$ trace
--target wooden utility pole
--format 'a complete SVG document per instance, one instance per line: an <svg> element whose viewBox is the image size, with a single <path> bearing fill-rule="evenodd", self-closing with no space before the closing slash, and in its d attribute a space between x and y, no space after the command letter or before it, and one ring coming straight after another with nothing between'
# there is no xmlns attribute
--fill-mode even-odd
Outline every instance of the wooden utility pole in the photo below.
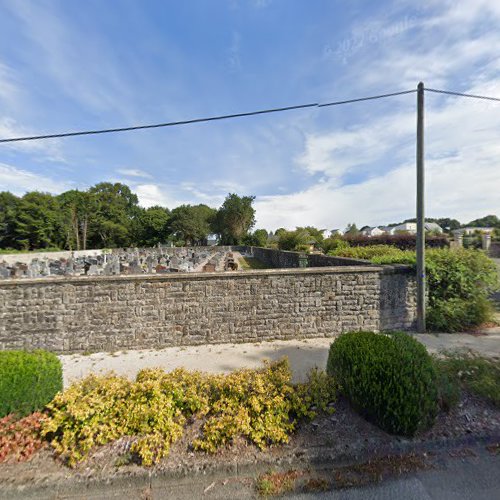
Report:
<svg viewBox="0 0 500 500"><path fill-rule="evenodd" d="M417 236L416 240L417 278L417 329L418 333L424 333L426 330L426 315L425 298L426 294L425 275L425 224L424 201L425 180L424 171L424 84L420 82L417 88L417 144L416 153L417 187Z"/></svg>

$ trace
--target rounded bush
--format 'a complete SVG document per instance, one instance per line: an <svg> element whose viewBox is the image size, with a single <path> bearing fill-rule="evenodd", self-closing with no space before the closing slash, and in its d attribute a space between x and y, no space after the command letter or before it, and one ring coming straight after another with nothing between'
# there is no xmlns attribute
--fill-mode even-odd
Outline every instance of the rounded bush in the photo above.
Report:
<svg viewBox="0 0 500 500"><path fill-rule="evenodd" d="M31 352L21 351L0 351L0 418L11 413L21 416L27 415L37 410L43 409L63 387L62 368L61 363L55 354L40 350Z"/></svg>
<svg viewBox="0 0 500 500"><path fill-rule="evenodd" d="M340 335L331 345L327 365L327 373L335 378L340 387L341 392L349 399L354 408L366 418L388 432L412 437L417 431L430 427L433 423L438 410L437 375L434 365L424 346L410 336L401 332L397 332L387 335L370 332L351 332Z"/></svg>

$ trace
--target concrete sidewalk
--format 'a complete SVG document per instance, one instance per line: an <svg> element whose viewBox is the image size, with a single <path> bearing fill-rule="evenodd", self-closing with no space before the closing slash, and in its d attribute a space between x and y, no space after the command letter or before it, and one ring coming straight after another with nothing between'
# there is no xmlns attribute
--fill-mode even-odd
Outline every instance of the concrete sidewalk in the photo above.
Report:
<svg viewBox="0 0 500 500"><path fill-rule="evenodd" d="M59 356L63 364L64 386L91 373L106 373L111 371L132 378L143 368L159 367L169 371L178 367L215 373L226 373L239 368L259 368L265 359L276 360L288 356L292 369L294 381L304 380L306 374L314 366L325 369L329 348L334 338L316 338L315 339L254 343L206 345L168 348L157 350L142 350L111 353L98 353L87 355L76 354ZM472 350L484 356L500 358L500 330L491 329L489 334L477 336L466 334L420 334L414 336L426 346L431 354L444 350Z"/></svg>

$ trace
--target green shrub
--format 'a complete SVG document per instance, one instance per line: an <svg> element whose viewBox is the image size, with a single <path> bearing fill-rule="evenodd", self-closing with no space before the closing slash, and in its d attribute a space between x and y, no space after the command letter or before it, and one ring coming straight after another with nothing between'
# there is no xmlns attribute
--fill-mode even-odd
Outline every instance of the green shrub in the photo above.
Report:
<svg viewBox="0 0 500 500"><path fill-rule="evenodd" d="M412 436L418 431L432 426L437 410L436 372L433 363L424 346L406 334L398 332L389 336L370 332L351 332L342 335L331 344L327 365L327 373L339 383L340 390L360 413L383 429L391 433Z"/></svg>
<svg viewBox="0 0 500 500"><path fill-rule="evenodd" d="M312 371L306 383L295 386L291 384L291 374L287 359L274 363L270 363L260 370L241 370L225 375L213 375L179 369L167 373L159 369L148 369L140 371L135 382L113 375L103 377L91 376L71 386L65 391L57 395L47 408L47 418L42 425L42 435L51 441L54 448L71 466L84 459L93 447L105 444L124 436L134 436L131 452L138 456L144 465L151 465L168 455L171 444L181 437L188 421L201 420L201 434L192 442L193 448L212 452L241 435L262 449L270 444L287 442L289 434L293 431L299 418L314 418L316 410L326 410L328 405L335 397L336 388L331 378L322 372Z"/></svg>
<svg viewBox="0 0 500 500"><path fill-rule="evenodd" d="M40 350L31 352L19 351L0 351L0 417L13 413L19 416L24 416L41 409L52 400L56 393L62 390L62 370L61 363L55 354Z"/></svg>
<svg viewBox="0 0 500 500"><path fill-rule="evenodd" d="M370 245L372 246L340 247L329 252L330 255L360 259L371 260L382 257L395 259L405 257L414 252L401 250L393 246L387 245Z"/></svg>
<svg viewBox="0 0 500 500"><path fill-rule="evenodd" d="M431 330L452 332L466 330L491 320L493 308L488 296L498 288L498 272L494 262L481 251L472 249L427 249L426 254L426 271L428 291L428 307L427 318L428 326ZM365 258L376 264L406 264L414 266L416 261L415 253L411 251L404 251L381 245L376 245L369 247L357 247L348 249L336 254L348 257Z"/></svg>
<svg viewBox="0 0 500 500"><path fill-rule="evenodd" d="M471 328L491 319L493 309L488 297L498 286L498 275L495 263L481 251L469 249L449 250L442 249L428 251L426 258L426 270L429 293L429 310L428 314L430 327L437 330L454 332Z"/></svg>
<svg viewBox="0 0 500 500"><path fill-rule="evenodd" d="M433 357L434 364L437 372L437 388L439 405L442 410L448 412L457 405L460 399L460 387L457 375L448 369L447 365L441 358Z"/></svg>
<svg viewBox="0 0 500 500"><path fill-rule="evenodd" d="M322 248L325 253L329 254L329 252L334 252L330 255L334 255L336 251L340 251L349 247L350 247L349 242L345 240L338 236L333 236L328 238L324 239L321 245Z"/></svg>
<svg viewBox="0 0 500 500"><path fill-rule="evenodd" d="M449 379L453 385L461 386L470 392L489 401L500 408L500 361L481 357L472 353L463 354L449 353L445 353L445 357L436 360L436 364L441 377L445 377Z"/></svg>

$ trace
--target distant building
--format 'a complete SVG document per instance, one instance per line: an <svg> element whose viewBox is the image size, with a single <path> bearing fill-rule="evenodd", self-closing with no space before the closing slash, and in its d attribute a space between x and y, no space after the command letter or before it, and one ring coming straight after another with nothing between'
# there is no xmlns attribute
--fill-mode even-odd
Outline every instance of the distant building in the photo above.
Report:
<svg viewBox="0 0 500 500"><path fill-rule="evenodd" d="M393 230L387 234L396 234L400 232L410 234L416 234L417 230L417 222L407 222L394 226L389 229ZM432 222L425 222L424 226L426 231L429 231L443 233L443 229L436 223Z"/></svg>
<svg viewBox="0 0 500 500"><path fill-rule="evenodd" d="M339 229L332 229L330 235L333 236L342 236L343 234L343 230Z"/></svg>
<svg viewBox="0 0 500 500"><path fill-rule="evenodd" d="M393 227L393 233L391 234L396 234L399 232L403 232L411 234L415 234L417 231L417 226L416 222L406 222L401 224L400 224Z"/></svg>
<svg viewBox="0 0 500 500"><path fill-rule="evenodd" d="M365 226L365 227L361 229L360 233L365 236L371 237L375 236L379 236L385 233L385 231L379 227L375 227Z"/></svg>
<svg viewBox="0 0 500 500"><path fill-rule="evenodd" d="M434 232L443 233L443 229L437 223L431 222L426 222L425 225L425 230Z"/></svg>
<svg viewBox="0 0 500 500"><path fill-rule="evenodd" d="M210 234L207 238L207 245L210 246L216 246L218 241L217 237L218 236L214 234Z"/></svg>

